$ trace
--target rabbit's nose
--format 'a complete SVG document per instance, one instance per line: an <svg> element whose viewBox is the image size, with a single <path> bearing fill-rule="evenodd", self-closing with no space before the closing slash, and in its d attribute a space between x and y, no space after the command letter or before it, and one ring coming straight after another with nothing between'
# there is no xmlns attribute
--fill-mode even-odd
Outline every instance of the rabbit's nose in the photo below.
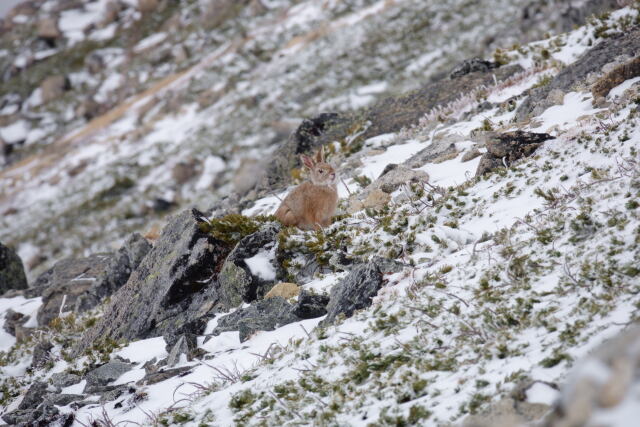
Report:
<svg viewBox="0 0 640 427"><path fill-rule="evenodd" d="M335 172L334 174L333 172L330 176L331 180L335 180L336 176Z"/></svg>

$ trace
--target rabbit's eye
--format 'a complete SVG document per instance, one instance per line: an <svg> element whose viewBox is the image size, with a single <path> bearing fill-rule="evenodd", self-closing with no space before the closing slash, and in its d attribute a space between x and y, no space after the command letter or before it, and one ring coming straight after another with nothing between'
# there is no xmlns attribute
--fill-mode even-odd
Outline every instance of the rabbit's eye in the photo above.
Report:
<svg viewBox="0 0 640 427"><path fill-rule="evenodd" d="M320 169L322 170L319 170L319 173L322 174L324 173L324 170Z"/></svg>

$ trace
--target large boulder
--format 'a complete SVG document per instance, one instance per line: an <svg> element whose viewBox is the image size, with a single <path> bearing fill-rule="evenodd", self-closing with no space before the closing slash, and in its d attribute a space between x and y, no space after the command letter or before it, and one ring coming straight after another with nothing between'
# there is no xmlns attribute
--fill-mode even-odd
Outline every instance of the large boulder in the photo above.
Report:
<svg viewBox="0 0 640 427"><path fill-rule="evenodd" d="M79 296L75 304L76 311L80 312L88 310L96 306L108 296L110 296L126 283L132 271L135 270L151 248L151 244L143 237L137 233L130 235L122 246L111 260L106 268L102 273L98 275L97 279L87 291L87 292Z"/></svg>
<svg viewBox="0 0 640 427"><path fill-rule="evenodd" d="M518 130L489 136L486 141L487 152L482 157L478 165L476 172L476 176L480 176L496 168L503 166L509 166L514 162L524 157L531 156L542 144L544 141L554 138L550 135L545 133L539 133L527 132Z"/></svg>
<svg viewBox="0 0 640 427"><path fill-rule="evenodd" d="M376 263L372 262L368 262L357 266L339 283L332 288L330 294L330 299L327 309L327 315L322 323L326 325L334 322L337 316L341 314L346 317L350 317L358 310L368 307L372 304L372 299L383 285L384 282L382 273Z"/></svg>
<svg viewBox="0 0 640 427"><path fill-rule="evenodd" d="M516 112L517 120L522 121L540 114L556 103L559 94L563 94L578 89L585 90L589 77L601 74L605 65L615 62L617 57L634 57L640 49L640 28L636 27L633 30L607 38L588 51L578 60L565 68L553 78L549 84L531 90L528 96L518 108Z"/></svg>
<svg viewBox="0 0 640 427"><path fill-rule="evenodd" d="M276 237L281 228L280 223L273 222L263 226L260 230L243 238L229 255L223 266L219 276L220 289L225 305L234 307L244 302L251 302L257 299L261 299L275 285L275 267L269 257L270 251L274 248ZM256 259L257 266L253 267L252 259ZM267 273L272 270L274 275L270 277ZM266 270L261 276L259 270Z"/></svg>
<svg viewBox="0 0 640 427"><path fill-rule="evenodd" d="M35 282L32 290L37 293L41 292L43 304L38 311L37 318L39 325L45 326L62 312L72 311L78 298L89 290L100 275L104 273L113 257L111 254L96 254L86 258L76 259L66 259L59 261L49 270L43 273Z"/></svg>
<svg viewBox="0 0 640 427"><path fill-rule="evenodd" d="M0 243L0 294L12 289L26 289L28 286L23 264L19 256L11 249Z"/></svg>
<svg viewBox="0 0 640 427"><path fill-rule="evenodd" d="M202 231L192 211L184 211L170 219L156 243L129 278L128 282L113 295L102 319L91 329L87 331L75 351L82 351L98 339L109 338L117 340L131 340L171 334L189 333L200 334L220 303L217 280L224 261L231 250L231 246Z"/></svg>
<svg viewBox="0 0 640 427"><path fill-rule="evenodd" d="M246 341L251 335L257 331L271 331L281 326L302 320L294 314L295 306L291 305L283 297L273 297L255 302L248 307L239 309L234 312L219 319L216 327L213 332L213 335L217 335L223 332L239 330L240 342Z"/></svg>

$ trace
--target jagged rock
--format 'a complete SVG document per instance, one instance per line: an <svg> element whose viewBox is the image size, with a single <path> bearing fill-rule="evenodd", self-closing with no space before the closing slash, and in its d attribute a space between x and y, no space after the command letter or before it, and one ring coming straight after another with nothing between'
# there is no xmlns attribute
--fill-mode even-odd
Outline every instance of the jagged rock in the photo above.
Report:
<svg viewBox="0 0 640 427"><path fill-rule="evenodd" d="M298 285L294 283L282 282L277 284L272 288L269 291L263 298L266 299L278 296L287 299L292 298L299 295L300 289Z"/></svg>
<svg viewBox="0 0 640 427"><path fill-rule="evenodd" d="M640 47L640 27L629 31L606 38L588 51L579 59L572 64L564 68L553 78L549 84L531 90L528 96L518 108L516 112L516 120L523 121L530 117L537 116L556 103L550 95L554 92L560 91L563 93L567 93L577 88L583 88L589 74L600 74L605 65L614 61L616 57L624 56L635 57Z"/></svg>
<svg viewBox="0 0 640 427"><path fill-rule="evenodd" d="M65 372L61 372L59 373L55 373L51 375L50 380L51 378L51 383L56 389L60 389L75 384L79 383L82 379L79 375L74 374Z"/></svg>
<svg viewBox="0 0 640 427"><path fill-rule="evenodd" d="M21 313L13 311L12 309L8 309L5 314L5 321L3 327L3 329L11 335L14 336L16 335L16 326L25 324L28 321L29 317Z"/></svg>
<svg viewBox="0 0 640 427"><path fill-rule="evenodd" d="M127 283L113 295L102 319L92 328L87 331L74 350L79 352L91 345L95 340L105 338L130 340L186 332L201 334L205 328L208 318L212 317L212 310L220 304L220 296L217 282L218 274L227 255L231 249L228 244L217 240L200 229L197 221L191 211L185 211L171 218L155 245L144 258L138 267L131 275Z"/></svg>
<svg viewBox="0 0 640 427"><path fill-rule="evenodd" d="M428 163L437 163L454 158L459 154L454 142L453 142L447 137L442 137L438 138L434 137L434 142L411 157L411 158L404 162L404 165L409 168L415 168L423 166Z"/></svg>
<svg viewBox="0 0 640 427"><path fill-rule="evenodd" d="M251 335L257 331L271 331L277 328L300 320L294 313L295 307L290 304L282 297L274 297L255 302L246 308L241 308L230 314L220 318L216 327L213 332L213 335L217 335L223 332L238 330L240 335L240 342L246 341Z"/></svg>
<svg viewBox="0 0 640 427"><path fill-rule="evenodd" d="M182 367L168 369L162 369L148 374L142 379L135 384L140 385L150 385L167 380L176 376L181 376L186 375L191 372L192 367L186 366Z"/></svg>
<svg viewBox="0 0 640 427"><path fill-rule="evenodd" d="M80 312L88 310L98 305L106 297L111 295L126 283L132 271L135 270L151 248L150 243L138 233L134 233L127 238L123 245L116 253L103 272L99 274L91 287L83 294L79 296L75 304L75 311Z"/></svg>
<svg viewBox="0 0 640 427"><path fill-rule="evenodd" d="M0 294L12 289L26 289L28 286L26 277L21 259L13 250L0 243Z"/></svg>
<svg viewBox="0 0 640 427"><path fill-rule="evenodd" d="M299 127L291 134L286 143L281 146L271 157L270 161L267 164L267 170L260 187L269 189L284 185L290 180L290 171L298 165L298 158L300 154L309 153L316 149L321 145L320 136L330 129L346 121L346 118L336 113L322 113L315 117L303 120Z"/></svg>
<svg viewBox="0 0 640 427"><path fill-rule="evenodd" d="M197 336L192 334L181 334L177 339L173 345L169 349L169 354L166 361L166 366L173 367L180 361L180 357L182 354L186 355L188 360L191 360L193 353L197 347ZM171 340L167 340L168 343Z"/></svg>
<svg viewBox="0 0 640 427"><path fill-rule="evenodd" d="M250 302L263 297L274 284L274 280L266 280L252 273L245 260L255 256L261 251L269 250L275 243L277 235L281 228L280 223L274 222L265 225L257 232L245 237L240 241L229 255L223 266L219 276L220 290L224 303L229 307L234 307L244 302Z"/></svg>
<svg viewBox="0 0 640 427"><path fill-rule="evenodd" d="M52 41L61 38L62 34L59 29L57 23L55 19L51 17L45 18L39 21L37 25L37 36L43 39Z"/></svg>
<svg viewBox="0 0 640 427"><path fill-rule="evenodd" d="M19 410L33 409L42 403L44 397L48 391L48 387L46 383L39 381L34 381L28 389L18 407Z"/></svg>
<svg viewBox="0 0 640 427"><path fill-rule="evenodd" d="M330 300L329 296L312 294L303 289L300 293L297 304L294 309L293 314L302 319L310 319L324 316L327 312L326 308Z"/></svg>
<svg viewBox="0 0 640 427"><path fill-rule="evenodd" d="M48 405L65 406L73 402L80 401L86 397L84 395L70 394L64 394L50 393L45 399L45 403Z"/></svg>
<svg viewBox="0 0 640 427"><path fill-rule="evenodd" d="M51 359L50 350L54 347L52 343L45 340L41 340L34 346L31 365L32 368L37 369L42 367Z"/></svg>
<svg viewBox="0 0 640 427"><path fill-rule="evenodd" d="M95 369L88 372L84 378L87 382L86 388L86 392L92 392L92 389L105 386L109 383L116 380L118 378L123 374L133 369L134 365L119 361L111 361Z"/></svg>
<svg viewBox="0 0 640 427"><path fill-rule="evenodd" d="M47 103L56 99L62 96L70 87L69 81L66 76L58 75L54 75L56 76L51 76L42 81L41 85L40 85L42 101L43 103Z"/></svg>
<svg viewBox="0 0 640 427"><path fill-rule="evenodd" d="M96 280L107 268L113 256L108 254L97 254L86 258L78 259L65 259L58 262L49 270L43 273L35 282L32 287L34 291L41 291L43 304L38 311L37 318L39 325L48 325L51 320L58 317L59 313L73 310L77 299L91 288Z"/></svg>
<svg viewBox="0 0 640 427"><path fill-rule="evenodd" d="M20 426L20 427L43 426L53 425L54 422L68 420L67 414L59 415L59 411L56 407L43 402L42 404L33 409L21 410L20 409L2 415L2 419L10 425Z"/></svg>
<svg viewBox="0 0 640 427"><path fill-rule="evenodd" d="M506 397L492 404L489 408L479 414L467 416L462 423L462 427L492 427L496 426L505 427L518 427L541 419L549 412L550 408L548 405L538 403L520 402L510 397Z"/></svg>
<svg viewBox="0 0 640 427"><path fill-rule="evenodd" d="M371 306L373 296L374 297L383 284L383 279L381 271L375 263L370 262L356 267L339 283L332 288L330 294L330 299L327 309L327 317L321 322L326 325L332 323L339 314L343 314L347 317L351 317L355 311Z"/></svg>
<svg viewBox="0 0 640 427"><path fill-rule="evenodd" d="M551 135L543 133L536 133L520 131L508 132L496 135L488 138L486 144L487 152L483 155L476 171L476 176L480 176L498 167L506 165L509 166L518 159L529 156L545 141L553 138Z"/></svg>
<svg viewBox="0 0 640 427"><path fill-rule="evenodd" d="M484 60L476 57L462 61L461 63L455 66L449 75L450 79L455 79L463 76L473 72L485 72L499 67L499 64L496 62Z"/></svg>

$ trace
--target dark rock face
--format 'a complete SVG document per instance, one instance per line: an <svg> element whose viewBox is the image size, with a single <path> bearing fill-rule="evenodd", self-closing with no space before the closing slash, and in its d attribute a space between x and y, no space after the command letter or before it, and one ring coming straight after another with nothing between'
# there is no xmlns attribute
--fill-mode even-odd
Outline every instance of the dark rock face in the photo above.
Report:
<svg viewBox="0 0 640 427"><path fill-rule="evenodd" d="M607 38L585 53L581 58L558 73L549 84L532 90L529 95L517 110L516 115L517 120L522 121L530 117L538 115L555 103L548 96L554 91L569 92L574 88L585 83L587 76L592 73L600 73L604 65L614 61L616 57L623 55L634 57L640 49L640 28L636 28L626 33Z"/></svg>
<svg viewBox="0 0 640 427"><path fill-rule="evenodd" d="M351 317L356 311L370 306L373 298L384 283L382 274L376 263L370 262L356 267L339 283L332 288L330 295L330 299L327 309L327 316L322 322L323 325L331 324L339 314L343 314L347 317Z"/></svg>
<svg viewBox="0 0 640 427"><path fill-rule="evenodd" d="M473 72L486 72L495 68L500 67L498 63L491 61L487 61L480 58L472 58L463 61L459 64L455 66L449 75L450 79L455 79L463 76Z"/></svg>
<svg viewBox="0 0 640 427"><path fill-rule="evenodd" d="M107 267L85 294L78 297L75 306L76 311L80 312L88 310L98 305L107 296L111 295L126 283L132 271L136 269L144 257L149 251L151 247L150 243L138 233L134 233L128 238L109 263Z"/></svg>
<svg viewBox="0 0 640 427"><path fill-rule="evenodd" d="M298 154L310 153L320 146L318 142L321 135L337 125L345 122L345 118L336 113L323 113L310 119L305 119L295 131L290 136L285 144L277 150L270 163L265 178L266 182L262 183L264 188L273 188L285 185L288 180L291 169L295 168L298 164Z"/></svg>
<svg viewBox="0 0 640 427"><path fill-rule="evenodd" d="M91 329L87 331L75 350L82 351L96 340L106 338L131 340L171 334L177 335L185 332L201 334L214 308L219 305L220 299L217 283L218 275L230 249L228 245L201 231L196 220L190 211L185 211L170 220L155 245L144 258L138 267L131 275L127 283L115 293L100 322Z"/></svg>
<svg viewBox="0 0 640 427"><path fill-rule="evenodd" d="M252 274L245 260L254 256L261 250L267 250L275 244L276 237L281 228L279 223L275 222L266 225L256 232L242 239L229 255L223 266L219 276L220 290L224 304L228 307L234 307L244 302L251 302L264 296L274 284L275 280L265 280Z"/></svg>
<svg viewBox="0 0 640 427"><path fill-rule="evenodd" d="M300 294L298 297L298 302L294 309L293 314L302 319L310 319L324 316L327 312L326 308L329 302L329 296L323 295L314 295L305 290L301 290Z"/></svg>
<svg viewBox="0 0 640 427"><path fill-rule="evenodd" d="M553 138L551 135L543 133L536 133L520 131L514 131L497 135L488 139L486 144L487 152L482 157L476 172L476 176L480 176L498 167L506 165L508 166L518 159L529 156L545 141Z"/></svg>
<svg viewBox="0 0 640 427"><path fill-rule="evenodd" d="M47 393L47 384L39 381L35 381L30 387L18 407L19 410L23 410L36 408L43 400L44 397Z"/></svg>
<svg viewBox="0 0 640 427"><path fill-rule="evenodd" d="M14 336L16 335L16 326L20 326L27 322L30 316L26 316L22 313L16 312L11 309L8 309L5 315L5 322L3 328L5 331Z"/></svg>
<svg viewBox="0 0 640 427"><path fill-rule="evenodd" d="M259 301L246 308L241 308L230 314L220 318L213 334L217 335L223 332L238 330L240 335L240 341L244 343L255 331L271 331L281 326L301 320L299 317L294 314L295 307L290 304L282 297L274 297Z"/></svg>
<svg viewBox="0 0 640 427"><path fill-rule="evenodd" d="M0 243L0 294L12 289L26 289L28 286L26 277L22 261L18 255L11 249Z"/></svg>
<svg viewBox="0 0 640 427"><path fill-rule="evenodd" d="M42 291L43 304L37 314L38 325L48 325L50 321L58 316L60 312L72 310L77 299L91 288L99 276L104 273L112 259L112 255L104 254L97 254L86 258L78 259L65 259L58 262L52 268L41 275L32 287Z"/></svg>

